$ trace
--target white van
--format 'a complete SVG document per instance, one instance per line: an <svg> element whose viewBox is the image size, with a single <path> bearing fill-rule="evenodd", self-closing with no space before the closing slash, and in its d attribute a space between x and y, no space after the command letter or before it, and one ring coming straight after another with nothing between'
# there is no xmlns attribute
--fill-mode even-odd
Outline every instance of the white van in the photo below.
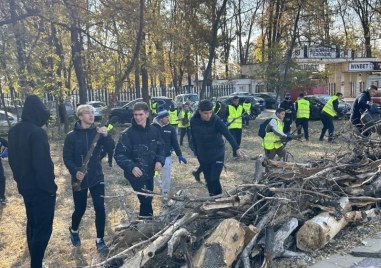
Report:
<svg viewBox="0 0 381 268"><path fill-rule="evenodd" d="M177 106L177 107L181 109L183 104L187 103L186 102L190 103L192 110L196 110L199 102L199 98L198 94L194 93L190 93L186 94L181 94L176 96L175 98L175 102Z"/></svg>

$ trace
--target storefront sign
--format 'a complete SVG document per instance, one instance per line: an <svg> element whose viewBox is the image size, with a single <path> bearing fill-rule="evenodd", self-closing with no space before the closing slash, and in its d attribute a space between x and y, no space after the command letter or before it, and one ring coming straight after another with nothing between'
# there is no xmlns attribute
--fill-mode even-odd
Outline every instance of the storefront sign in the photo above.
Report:
<svg viewBox="0 0 381 268"><path fill-rule="evenodd" d="M376 68L374 68L374 64L371 62L352 62L354 63L349 63L348 71L352 72L361 71L372 71Z"/></svg>
<svg viewBox="0 0 381 268"><path fill-rule="evenodd" d="M308 57L311 58L336 58L336 50L335 48L323 47L310 47L309 50Z"/></svg>

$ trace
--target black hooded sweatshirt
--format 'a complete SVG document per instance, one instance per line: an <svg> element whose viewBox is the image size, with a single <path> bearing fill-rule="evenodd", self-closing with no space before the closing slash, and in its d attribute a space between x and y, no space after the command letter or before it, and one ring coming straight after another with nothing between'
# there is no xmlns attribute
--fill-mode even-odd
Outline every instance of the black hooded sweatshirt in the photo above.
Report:
<svg viewBox="0 0 381 268"><path fill-rule="evenodd" d="M239 147L236 141L220 118L214 114L211 117L209 121L203 121L199 113L195 113L190 122L191 128L191 146L200 162L207 163L211 163L219 159L224 156L225 150L224 142L222 136L224 136L231 145L233 150L236 151Z"/></svg>
<svg viewBox="0 0 381 268"><path fill-rule="evenodd" d="M84 160L93 140L97 133L96 127L94 124L89 128L85 129L81 127L80 121L75 123L73 131L69 132L65 139L63 150L63 157L64 163L71 175L72 183L76 180L76 174L81 168ZM81 184L81 189L89 188L104 180L104 176L101 163L101 150L103 149L106 151L113 149L114 143L110 134L105 137L101 135L99 139L88 164L88 169L86 175Z"/></svg>
<svg viewBox="0 0 381 268"><path fill-rule="evenodd" d="M53 195L57 192L57 187L54 181L55 177L54 172L54 166L51 157L47 134L41 127L48 121L50 114L40 99L36 95L31 95L26 98L21 118L22 120L9 130L8 139L8 157L10 166L17 184L18 190L21 195L30 195L44 193Z"/></svg>

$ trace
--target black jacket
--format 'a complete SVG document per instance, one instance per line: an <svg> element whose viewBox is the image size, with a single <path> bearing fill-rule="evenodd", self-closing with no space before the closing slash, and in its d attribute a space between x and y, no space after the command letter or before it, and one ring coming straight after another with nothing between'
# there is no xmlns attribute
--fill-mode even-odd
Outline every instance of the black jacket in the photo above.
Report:
<svg viewBox="0 0 381 268"><path fill-rule="evenodd" d="M364 92L357 96L353 104L352 103L351 115L350 119L351 121L356 123L360 121L361 115L363 113L368 109L370 108L369 102L371 101L371 97L368 91L364 91Z"/></svg>
<svg viewBox="0 0 381 268"><path fill-rule="evenodd" d="M284 121L292 121L295 117L295 108L292 102L290 101L285 100L280 103L279 108L284 108L282 109L286 110L285 117ZM289 110L289 112L286 111Z"/></svg>
<svg viewBox="0 0 381 268"><path fill-rule="evenodd" d="M81 168L84 160L93 140L97 133L96 125L92 125L90 128L84 129L82 128L80 122L76 122L72 131L68 133L65 139L63 150L63 157L64 163L71 175L72 182L76 181L76 174ZM107 151L112 150L113 142L111 135L105 137L101 135L99 139L88 164L87 174L81 184L81 189L89 188L104 180L104 176L101 164L101 156L102 146Z"/></svg>
<svg viewBox="0 0 381 268"><path fill-rule="evenodd" d="M116 146L114 158L119 166L124 170L124 174L127 179L135 178L131 171L135 167L139 167L144 174L143 176L147 179L151 179L154 174L155 163L160 162L164 166L165 159L164 152L164 143L161 138L161 134L159 129L150 125L148 118L145 129L136 123L134 119L132 119L132 125L122 133Z"/></svg>
<svg viewBox="0 0 381 268"><path fill-rule="evenodd" d="M26 98L21 118L23 119L9 130L8 139L8 155L9 163L16 181L19 193L23 195L30 195L44 193L52 195L56 193L57 187L55 183L54 166L51 157L47 134L41 127L48 121L50 114L38 97L34 95L31 95Z"/></svg>
<svg viewBox="0 0 381 268"><path fill-rule="evenodd" d="M164 143L164 156L167 157L171 155L171 152L172 148L173 148L177 156L181 156L182 154L177 137L177 133L175 128L169 124L162 126L160 124L157 119L156 117L153 122L152 126L158 129L161 133L161 137Z"/></svg>
<svg viewBox="0 0 381 268"><path fill-rule="evenodd" d="M213 114L209 121L203 121L198 112L191 118L191 146L200 162L207 163L211 163L224 156L225 150L224 142L222 136L226 138L231 145L233 150L236 151L239 147L233 136L232 136L223 122L219 117Z"/></svg>

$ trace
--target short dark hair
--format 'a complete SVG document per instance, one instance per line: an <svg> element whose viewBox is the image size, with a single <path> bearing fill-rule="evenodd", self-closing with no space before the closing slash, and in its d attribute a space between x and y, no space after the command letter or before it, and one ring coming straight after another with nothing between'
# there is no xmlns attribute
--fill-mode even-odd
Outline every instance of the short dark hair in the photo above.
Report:
<svg viewBox="0 0 381 268"><path fill-rule="evenodd" d="M367 89L370 90L371 89L378 90L377 86L376 85L372 85Z"/></svg>
<svg viewBox="0 0 381 268"><path fill-rule="evenodd" d="M344 95L340 92L339 92L337 93L336 94L337 97L343 96Z"/></svg>
<svg viewBox="0 0 381 268"><path fill-rule="evenodd" d="M236 94L235 97L234 95L232 99L235 100L235 99L239 99L239 98Z"/></svg>
<svg viewBox="0 0 381 268"><path fill-rule="evenodd" d="M299 97L303 98L304 97L304 93L300 93L299 96Z"/></svg>
<svg viewBox="0 0 381 268"><path fill-rule="evenodd" d="M281 108L277 108L275 112L277 114L283 112L285 112L285 109Z"/></svg>
<svg viewBox="0 0 381 268"><path fill-rule="evenodd" d="M146 112L150 111L149 110L149 108L146 102L138 102L134 104L133 109L134 111L143 110Z"/></svg>
<svg viewBox="0 0 381 268"><path fill-rule="evenodd" d="M198 106L198 110L201 111L211 111L213 109L213 105L209 100L203 99L205 100L200 101Z"/></svg>

